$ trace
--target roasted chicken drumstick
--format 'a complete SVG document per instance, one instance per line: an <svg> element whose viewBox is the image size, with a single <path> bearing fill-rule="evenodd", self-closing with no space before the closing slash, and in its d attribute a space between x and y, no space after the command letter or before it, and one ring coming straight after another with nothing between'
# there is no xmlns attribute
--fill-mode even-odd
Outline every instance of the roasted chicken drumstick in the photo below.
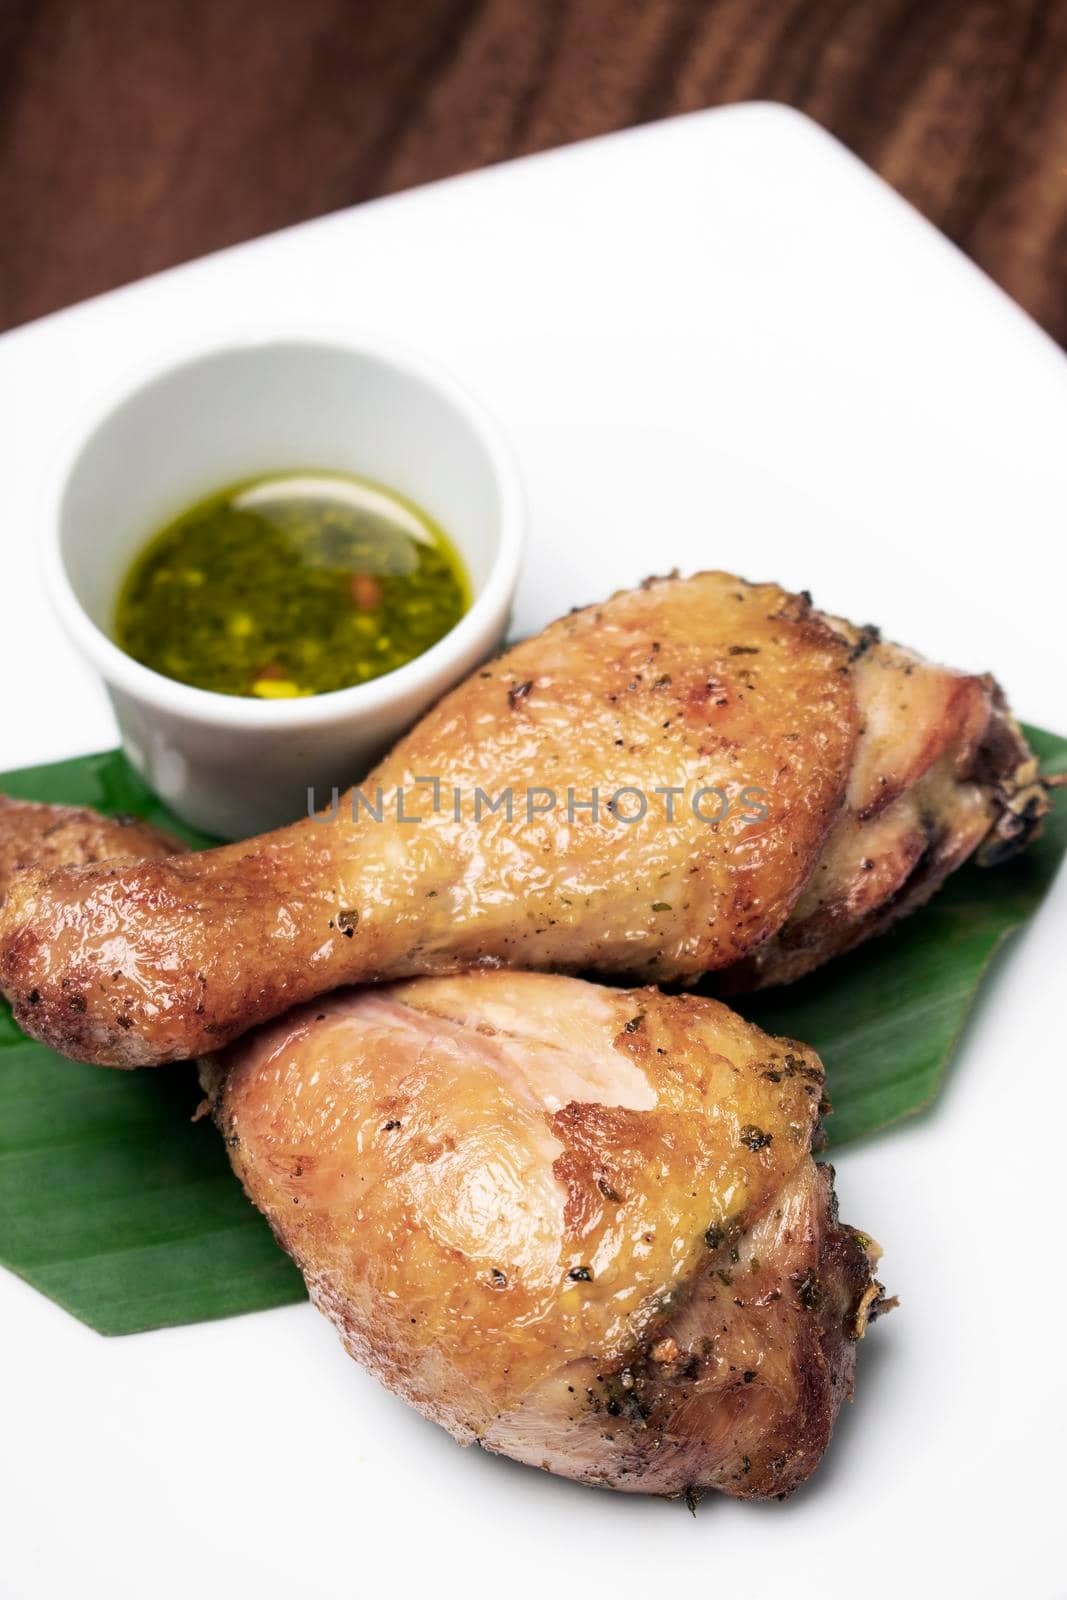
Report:
<svg viewBox="0 0 1067 1600"><path fill-rule="evenodd" d="M498 971L337 993L251 1035L203 1066L203 1078L235 1169L355 1358L457 1438L595 1485L667 1495L716 1489L741 1498L786 1495L811 1474L827 1444L840 1401L851 1393L857 1339L883 1302L872 1271L878 1248L837 1219L832 1170L811 1160L824 1077L817 1056L790 1041L772 1039L711 999L605 988L568 978Z"/></svg>
<svg viewBox="0 0 1067 1600"><path fill-rule="evenodd" d="M886 1302L873 1275L877 1246L837 1220L832 1170L810 1158L824 1080L818 1058L797 1043L770 1038L712 1000L608 989L566 978L497 972L339 992L256 1032L201 1064L202 1077L234 1167L356 1359L456 1437L595 1485L691 1498L712 1487L741 1498L788 1494L813 1471L827 1445L840 1401L851 1393L857 1340ZM0 801L0 890L31 862L159 856L172 846L147 826L113 822L89 811Z"/></svg>
<svg viewBox="0 0 1067 1600"><path fill-rule="evenodd" d="M129 865L21 874L0 911L0 982L25 1030L75 1058L128 1067L201 1054L295 1005L339 986L482 966L579 970L678 982L716 971L725 989L790 979L862 939L923 899L972 851L1002 856L1036 826L1045 804L1035 764L992 679L949 672L813 609L809 598L715 572L657 581L562 619L479 672L442 700L336 811L218 851Z"/></svg>

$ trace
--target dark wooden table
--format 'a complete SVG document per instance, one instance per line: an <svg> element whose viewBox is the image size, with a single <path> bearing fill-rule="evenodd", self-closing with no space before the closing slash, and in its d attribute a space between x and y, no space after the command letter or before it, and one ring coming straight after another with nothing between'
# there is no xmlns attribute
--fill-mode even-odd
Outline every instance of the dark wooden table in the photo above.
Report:
<svg viewBox="0 0 1067 1600"><path fill-rule="evenodd" d="M781 100L802 108L838 135L965 249L1063 343L1067 336L1067 0L0 0L0 325L8 326L190 257L385 192L664 115L753 97Z"/></svg>

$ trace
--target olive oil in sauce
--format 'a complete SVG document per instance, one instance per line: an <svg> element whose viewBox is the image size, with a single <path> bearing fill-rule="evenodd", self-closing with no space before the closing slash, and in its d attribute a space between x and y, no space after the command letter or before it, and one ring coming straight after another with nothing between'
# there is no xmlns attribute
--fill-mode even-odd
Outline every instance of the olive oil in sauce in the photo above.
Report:
<svg viewBox="0 0 1067 1600"><path fill-rule="evenodd" d="M415 658L449 631L469 607L467 574L444 532L419 508L378 485L347 475L310 472L273 475L238 484L189 509L154 536L132 566L120 593L115 620L115 640L130 656L161 674L193 686L232 695L278 699L326 693L372 680Z"/></svg>

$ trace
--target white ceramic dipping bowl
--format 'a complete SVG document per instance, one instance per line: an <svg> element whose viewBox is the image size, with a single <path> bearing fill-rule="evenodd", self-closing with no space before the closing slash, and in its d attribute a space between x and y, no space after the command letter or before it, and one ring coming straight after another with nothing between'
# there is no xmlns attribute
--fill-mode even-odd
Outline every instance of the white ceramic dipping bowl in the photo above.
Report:
<svg viewBox="0 0 1067 1600"><path fill-rule="evenodd" d="M310 787L321 805L329 802L331 787L353 783L420 713L490 653L503 637L518 574L523 532L522 497L510 451L492 421L450 376L420 359L363 337L276 334L219 342L153 368L102 408L58 466L45 494L45 577L55 606L78 647L102 676L115 711L127 756L156 792L186 823L222 837L238 838L306 815ZM450 536L469 573L474 603L456 626L429 650L391 673L357 686L313 697L273 701L225 696L175 682L132 660L110 636L119 589L132 561L151 535L209 494L257 474L316 469L355 473L397 491L427 511Z"/></svg>

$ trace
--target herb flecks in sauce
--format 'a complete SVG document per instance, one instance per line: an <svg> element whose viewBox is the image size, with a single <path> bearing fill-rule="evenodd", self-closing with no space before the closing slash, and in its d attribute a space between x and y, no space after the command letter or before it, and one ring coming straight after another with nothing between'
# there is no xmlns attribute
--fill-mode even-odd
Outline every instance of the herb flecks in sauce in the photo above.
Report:
<svg viewBox="0 0 1067 1600"><path fill-rule="evenodd" d="M377 678L421 654L454 626L470 604L466 576L447 538L428 516L397 495L358 478L324 473L293 473L260 478L219 492L173 521L152 539L130 570L118 600L115 639L132 658L177 681L231 695L284 699L338 690Z"/></svg>

